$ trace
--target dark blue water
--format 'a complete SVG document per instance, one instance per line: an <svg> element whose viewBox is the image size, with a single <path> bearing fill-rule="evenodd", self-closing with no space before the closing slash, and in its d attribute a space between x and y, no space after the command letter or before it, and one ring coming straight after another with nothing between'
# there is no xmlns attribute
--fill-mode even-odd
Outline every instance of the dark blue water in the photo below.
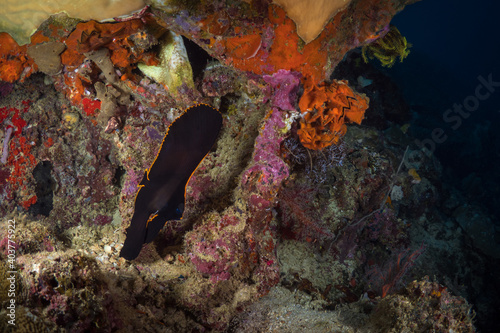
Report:
<svg viewBox="0 0 500 333"><path fill-rule="evenodd" d="M443 167L443 182L460 190L469 203L483 208L497 228L496 243L500 243L500 40L500 4L496 1L423 0L406 8L391 21L413 45L411 53L404 62L383 70L391 76L403 90L406 100L411 104L412 116L410 134L433 150ZM496 324L493 313L499 314L498 302L493 301L500 295L499 269L491 268L488 275L476 277L489 286L483 290L475 290L467 298L478 307L489 307L487 316L480 312L476 320L480 332L494 332ZM432 131L439 128L446 137L445 142L436 142L432 136ZM498 260L485 259L486 265L498 266Z"/></svg>
<svg viewBox="0 0 500 333"><path fill-rule="evenodd" d="M445 175L467 193L468 188L463 184L465 178L476 178L484 183L485 191L475 198L488 208L493 215L500 216L500 189L498 185L500 181L499 169L500 157L500 57L499 19L500 3L493 1L482 0L474 2L446 0L425 0L409 6L394 18L393 22L413 46L410 56L404 62L387 71L402 88L407 99L412 106L413 116L411 134L423 141L432 137L432 129L442 128L447 138L444 142L435 144L435 153L445 168ZM476 97L479 84L484 87L479 88L480 98Z"/></svg>

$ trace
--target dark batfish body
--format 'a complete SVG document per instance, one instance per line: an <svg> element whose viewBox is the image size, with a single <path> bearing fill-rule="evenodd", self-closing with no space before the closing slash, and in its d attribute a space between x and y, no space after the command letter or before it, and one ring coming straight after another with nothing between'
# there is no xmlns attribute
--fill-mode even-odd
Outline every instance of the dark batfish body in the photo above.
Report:
<svg viewBox="0 0 500 333"><path fill-rule="evenodd" d="M128 260L135 259L140 252L143 244L151 242L158 234L168 220L182 219L185 197L185 188L192 174L210 150L215 142L222 125L222 116L217 110L206 104L198 104L188 109L171 124L168 129L156 158L145 174L139 186L135 201L135 209L120 256Z"/></svg>

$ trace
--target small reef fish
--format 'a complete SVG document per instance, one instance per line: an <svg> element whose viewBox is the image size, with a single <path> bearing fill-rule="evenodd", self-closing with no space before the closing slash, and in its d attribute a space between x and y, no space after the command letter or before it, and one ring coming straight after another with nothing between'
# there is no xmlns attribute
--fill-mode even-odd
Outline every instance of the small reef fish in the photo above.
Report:
<svg viewBox="0 0 500 333"><path fill-rule="evenodd" d="M222 125L222 116L218 110L206 104L198 104L189 108L170 125L157 155L150 168L146 170L136 195L134 212L120 256L128 260L133 260L138 256L144 244L150 242L156 237L167 221L181 219L184 212L185 190L191 176L215 143Z"/></svg>

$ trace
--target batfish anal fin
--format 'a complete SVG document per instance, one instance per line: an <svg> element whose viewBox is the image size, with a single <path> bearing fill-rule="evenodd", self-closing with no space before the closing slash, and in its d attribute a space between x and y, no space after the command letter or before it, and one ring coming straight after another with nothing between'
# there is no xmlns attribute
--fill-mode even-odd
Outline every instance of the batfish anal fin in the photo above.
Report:
<svg viewBox="0 0 500 333"><path fill-rule="evenodd" d="M138 212L136 211L133 216L130 225L127 229L126 239L120 252L120 256L128 260L132 260L136 258L139 254L141 250L145 240L147 231L147 227L144 221L147 217L145 212Z"/></svg>
<svg viewBox="0 0 500 333"><path fill-rule="evenodd" d="M184 208L184 193L182 189L178 189L172 196L162 209L153 217L148 220L145 238L145 242L149 243L154 240L159 233L167 222L171 220L177 220L181 219L183 214Z"/></svg>

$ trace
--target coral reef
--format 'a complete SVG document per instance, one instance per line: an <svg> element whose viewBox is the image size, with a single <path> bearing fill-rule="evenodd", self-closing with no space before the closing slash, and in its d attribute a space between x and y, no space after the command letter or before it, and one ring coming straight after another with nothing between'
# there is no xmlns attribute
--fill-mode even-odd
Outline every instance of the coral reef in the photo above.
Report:
<svg viewBox="0 0 500 333"><path fill-rule="evenodd" d="M1 45L5 52L1 52L0 65L2 69L0 78L5 81L12 82L19 79L23 80L37 70L53 75L57 88L64 92L73 105L84 109L88 115L94 115L95 108L101 108L100 123L107 123L108 119L119 114L122 107L128 106L129 89L138 89L138 82L130 72L139 61L153 66L159 62L152 53L146 51L158 42L158 38L166 32L161 28L148 15L141 19L131 19L123 22L101 23L94 21L81 22L68 18L64 13L50 17L31 37L31 43L21 47L6 33L1 34ZM115 70L121 69L120 76Z"/></svg>
<svg viewBox="0 0 500 333"><path fill-rule="evenodd" d="M467 220L474 211L460 202L444 202L439 163L432 157L409 159L417 150L404 126L409 109L388 79L362 59L361 51L346 52L377 41L388 32L390 19L410 1L352 0L343 10L331 9L307 38L285 9L266 1L201 2L148 1L151 6L136 14L106 23L54 14L38 27L27 45L19 46L9 34L0 33L0 131L1 145L0 186L0 217L15 222L16 312L24 330L129 332L134 331L182 332L339 331L415 330L408 318L430 329L472 330L468 304L436 283L422 278L432 274L458 296L463 283L475 291L489 287L452 261L440 266L431 257L454 257L475 262L476 268L484 270L494 248L489 237L481 237L481 225L474 229ZM169 126L190 106L208 104L222 114L222 128L214 145L180 189L185 198L182 220L158 221L165 225L153 241L144 245L135 260L119 258L145 170L153 164ZM4 222L0 223L0 276L5 276L9 231ZM199 134L193 126L182 127L183 139ZM481 250L459 251L472 244ZM458 226L471 231L471 241ZM446 206L446 217L436 208ZM152 210L145 223L158 213ZM10 298L1 293L2 304ZM182 166L180 159L168 162Z"/></svg>

